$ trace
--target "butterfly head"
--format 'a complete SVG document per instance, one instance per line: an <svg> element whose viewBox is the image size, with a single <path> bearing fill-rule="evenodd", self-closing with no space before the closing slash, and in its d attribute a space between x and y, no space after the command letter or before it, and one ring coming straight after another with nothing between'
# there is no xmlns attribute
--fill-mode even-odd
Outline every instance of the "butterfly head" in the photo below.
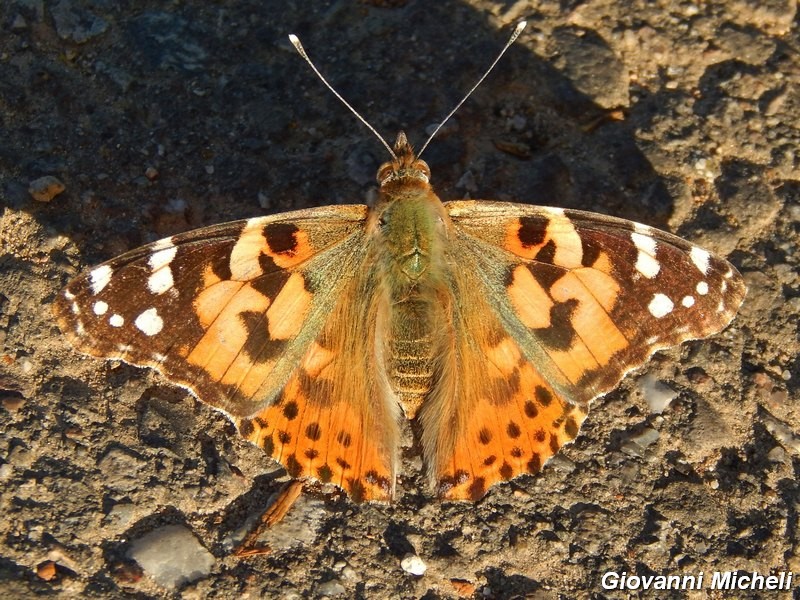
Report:
<svg viewBox="0 0 800 600"><path fill-rule="evenodd" d="M420 183L427 188L430 178L430 169L426 162L417 157L407 139L405 133L400 131L393 147L393 159L381 165L376 176L381 188L391 185Z"/></svg>

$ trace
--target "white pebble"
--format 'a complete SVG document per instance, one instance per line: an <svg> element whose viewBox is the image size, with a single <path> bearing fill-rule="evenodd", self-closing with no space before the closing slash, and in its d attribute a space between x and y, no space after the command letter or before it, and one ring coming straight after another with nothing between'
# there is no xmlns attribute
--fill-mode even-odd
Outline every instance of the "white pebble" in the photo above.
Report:
<svg viewBox="0 0 800 600"><path fill-rule="evenodd" d="M416 576L423 576L427 570L427 566L421 558L415 555L407 554L401 561L401 568L406 572Z"/></svg>
<svg viewBox="0 0 800 600"><path fill-rule="evenodd" d="M670 404L677 397L678 393L670 387L660 381L652 374L648 373L642 377L639 381L641 392L652 414L661 414Z"/></svg>
<svg viewBox="0 0 800 600"><path fill-rule="evenodd" d="M215 562L214 556L203 546L188 528L178 525L167 525L148 533L132 542L128 556L137 562L147 574L162 586L174 589L185 583L208 576Z"/></svg>

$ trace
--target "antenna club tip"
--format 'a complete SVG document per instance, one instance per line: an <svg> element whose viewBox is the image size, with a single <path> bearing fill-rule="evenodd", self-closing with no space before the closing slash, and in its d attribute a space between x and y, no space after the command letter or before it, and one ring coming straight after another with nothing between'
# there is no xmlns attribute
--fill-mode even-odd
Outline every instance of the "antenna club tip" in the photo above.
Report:
<svg viewBox="0 0 800 600"><path fill-rule="evenodd" d="M517 24L516 29L519 33L520 32L525 29L526 25L527 27L527 22L526 20L522 20Z"/></svg>
<svg viewBox="0 0 800 600"><path fill-rule="evenodd" d="M289 34L288 37L290 41L292 44L296 44L299 43L299 38L294 34Z"/></svg>

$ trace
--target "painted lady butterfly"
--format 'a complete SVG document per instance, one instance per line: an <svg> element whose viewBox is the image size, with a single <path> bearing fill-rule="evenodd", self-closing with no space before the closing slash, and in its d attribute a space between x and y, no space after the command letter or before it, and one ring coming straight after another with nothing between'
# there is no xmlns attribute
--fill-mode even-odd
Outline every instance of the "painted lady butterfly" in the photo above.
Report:
<svg viewBox="0 0 800 600"><path fill-rule="evenodd" d="M379 168L380 197L374 206L328 206L212 226L166 238L113 259L73 279L53 305L60 327L79 351L154 369L230 417L244 437L261 447L295 478L312 478L342 486L355 501L393 498L403 417L416 420L429 477L440 498L478 500L495 483L538 471L559 448L576 437L591 400L615 388L627 372L645 363L654 351L719 332L732 320L747 290L733 265L676 236L633 222L586 212L491 201L440 201L429 185L430 170L400 133L393 148L393 159Z"/></svg>

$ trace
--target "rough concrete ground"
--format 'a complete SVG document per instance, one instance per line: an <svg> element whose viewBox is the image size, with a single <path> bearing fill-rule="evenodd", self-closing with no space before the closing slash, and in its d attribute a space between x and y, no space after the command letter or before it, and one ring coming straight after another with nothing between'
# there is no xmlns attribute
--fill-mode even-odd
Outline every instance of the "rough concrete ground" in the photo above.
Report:
<svg viewBox="0 0 800 600"><path fill-rule="evenodd" d="M455 2L281 2L254 0L222 3L77 0L8 0L0 9L0 399L0 590L3 596L244 598L326 596L377 598L618 598L640 593L602 590L602 573L689 574L721 570L798 571L799 442L798 281L800 61L796 6L794 0ZM291 49L285 35L295 32L336 87L388 138L403 128L416 144L482 72L519 18L531 23L522 38L426 153L441 198L492 198L600 211L665 228L730 258L746 278L750 291L739 316L725 333L657 356L616 391L597 401L578 439L539 475L496 487L478 505L440 504L425 494L417 457L406 455L396 504L354 505L337 493L313 488L266 538L274 552L244 560L230 556L231 539L288 479L260 450L240 440L227 419L146 370L80 357L62 339L48 308L56 292L80 269L171 233L228 220L312 206L366 201L384 150L319 83ZM175 588L157 583L128 554L152 532L187 530L214 556L200 578ZM46 203L32 199L28 184L44 175L59 178L66 190ZM668 385L677 395L661 416L647 409L654 381ZM400 564L409 553L428 565L424 576L409 574ZM708 591L671 591L641 597L706 598ZM738 597L773 597L740 591Z"/></svg>

